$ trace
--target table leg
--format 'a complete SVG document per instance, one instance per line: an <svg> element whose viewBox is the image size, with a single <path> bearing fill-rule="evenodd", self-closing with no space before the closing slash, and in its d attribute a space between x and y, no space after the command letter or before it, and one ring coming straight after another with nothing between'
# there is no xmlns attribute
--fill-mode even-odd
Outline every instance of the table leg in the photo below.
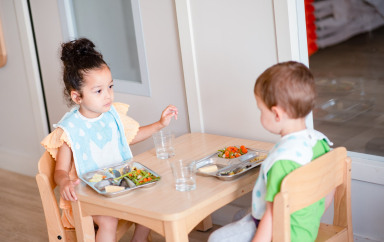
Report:
<svg viewBox="0 0 384 242"><path fill-rule="evenodd" d="M172 221L170 222L164 222L165 236L166 242L188 242L188 234L186 229L186 225L185 221Z"/></svg>
<svg viewBox="0 0 384 242"><path fill-rule="evenodd" d="M76 202L72 202L72 207L74 218L75 226L77 241L80 242L94 242L95 240L95 233L93 221L92 216L84 216L81 209L81 205L79 201L74 201Z"/></svg>
<svg viewBox="0 0 384 242"><path fill-rule="evenodd" d="M212 220L212 218L210 214L209 216L208 216L198 224L195 228L195 230L199 231L203 231L204 232L213 227Z"/></svg>

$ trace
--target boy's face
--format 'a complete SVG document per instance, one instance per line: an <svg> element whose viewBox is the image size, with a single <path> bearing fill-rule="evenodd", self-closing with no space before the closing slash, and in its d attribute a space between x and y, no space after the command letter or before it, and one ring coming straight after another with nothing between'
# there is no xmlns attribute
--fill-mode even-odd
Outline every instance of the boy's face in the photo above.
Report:
<svg viewBox="0 0 384 242"><path fill-rule="evenodd" d="M82 88L82 92L80 97L76 97L74 101L80 105L80 111L82 115L88 118L96 118L101 114L110 110L110 108L114 99L113 82L110 70L107 66L103 66L103 67L99 69L95 69L91 70L84 75L84 84Z"/></svg>
<svg viewBox="0 0 384 242"><path fill-rule="evenodd" d="M255 96L258 108L261 112L260 120L263 127L268 131L274 134L280 134L281 132L281 128L279 124L279 120L276 113L269 109L259 96Z"/></svg>

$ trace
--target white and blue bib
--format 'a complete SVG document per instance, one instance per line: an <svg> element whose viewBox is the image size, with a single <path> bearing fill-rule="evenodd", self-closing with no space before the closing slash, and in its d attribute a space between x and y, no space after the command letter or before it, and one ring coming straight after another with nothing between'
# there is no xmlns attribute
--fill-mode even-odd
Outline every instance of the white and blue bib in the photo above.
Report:
<svg viewBox="0 0 384 242"><path fill-rule="evenodd" d="M78 107L73 108L70 112L66 113L62 119L54 127L61 127L66 133L70 141L77 173L78 175L127 160L132 158L132 154L124 134L124 129L122 123L118 114L112 105L111 108L108 112L102 113L99 117L91 119L85 117L79 112Z"/></svg>
<svg viewBox="0 0 384 242"><path fill-rule="evenodd" d="M263 162L260 169L259 175L252 192L252 216L257 219L261 220L266 210L266 201L265 201L267 181L267 174L271 167L279 160L290 160L302 165L304 165L312 161L313 153L313 148L319 140L325 139L329 144L332 144L325 135L315 130L306 129L301 131L289 134L285 136L272 148L267 157Z"/></svg>

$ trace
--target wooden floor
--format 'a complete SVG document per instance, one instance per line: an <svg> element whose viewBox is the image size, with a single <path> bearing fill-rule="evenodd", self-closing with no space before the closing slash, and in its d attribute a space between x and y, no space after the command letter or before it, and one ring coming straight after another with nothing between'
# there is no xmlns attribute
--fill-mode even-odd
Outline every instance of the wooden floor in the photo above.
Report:
<svg viewBox="0 0 384 242"><path fill-rule="evenodd" d="M44 214L36 182L34 177L30 177L7 171L0 169L0 225L0 241L15 242L41 242L48 241L47 231ZM194 242L207 241L209 234L218 227L216 226L209 231L205 232L192 231L189 236L189 241ZM152 236L153 242L161 242L166 240L162 236L156 233L152 232ZM132 229L119 241L130 241L132 233Z"/></svg>

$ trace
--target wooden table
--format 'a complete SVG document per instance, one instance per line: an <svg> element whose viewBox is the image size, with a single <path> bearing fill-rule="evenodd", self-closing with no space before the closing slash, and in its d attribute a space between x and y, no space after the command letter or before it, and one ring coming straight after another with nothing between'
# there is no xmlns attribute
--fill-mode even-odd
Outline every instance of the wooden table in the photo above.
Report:
<svg viewBox="0 0 384 242"><path fill-rule="evenodd" d="M196 176L197 186L195 190L186 192L176 191L170 166L168 160L160 160L156 158L155 150L153 149L134 157L135 161L139 162L158 173L162 178L156 185L148 188L135 189L130 193L118 197L108 198L100 195L83 183L76 187L78 201L72 203L75 220L78 241L94 241L95 238L92 215L107 215L135 222L146 226L164 236L167 242L187 242L189 233L192 229L213 212L236 199L251 191L258 175L259 168L255 168L243 176L231 181L223 181L213 177ZM244 145L251 148L269 150L273 144L256 141L199 133L192 133L178 137L175 141L176 156L172 159L186 159L197 160L209 155L226 146L235 145Z"/></svg>

